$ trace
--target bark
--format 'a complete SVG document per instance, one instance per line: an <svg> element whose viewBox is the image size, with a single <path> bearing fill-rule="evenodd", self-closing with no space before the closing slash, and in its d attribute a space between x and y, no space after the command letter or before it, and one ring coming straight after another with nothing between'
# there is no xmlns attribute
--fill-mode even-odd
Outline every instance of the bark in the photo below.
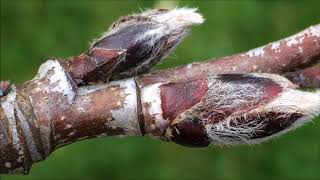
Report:
<svg viewBox="0 0 320 180"><path fill-rule="evenodd" d="M145 134L168 141L191 147L204 147L210 144L224 145L253 144L261 142L288 131L310 120L320 114L320 92L305 92L297 90L295 85L279 75L265 74L216 74L221 73L271 72L280 74L314 64L320 55L320 25L313 26L291 37L245 53L206 62L193 64L173 69L132 77L136 72L141 73L147 71L174 47L182 39L175 33L184 32L193 24L203 22L202 17L193 10L185 9L177 9L170 11L153 11L126 17L112 26L111 31L94 43L87 53L69 59L65 62L52 59L42 64L35 78L19 86L11 85L7 82L1 82L0 135L0 173L28 173L33 163L43 160L56 149L77 140L109 136L140 136ZM138 34L128 35L131 26L138 26L147 22L148 27L138 29L147 34L157 32L151 37L161 37L156 41L152 40L155 49L150 49L149 44L144 41L124 41ZM148 47L150 55L137 58L140 52L135 50L137 46L141 48ZM166 24L162 27L148 24L150 20ZM110 48L118 45L127 42L125 49ZM124 59L133 60L134 64L123 65ZM169 27L167 35L162 28L178 25L179 29ZM103 84L103 83L110 80L120 79ZM167 45L157 47L158 43ZM131 52L130 57L126 52Z"/></svg>
<svg viewBox="0 0 320 180"><path fill-rule="evenodd" d="M111 136L148 135L187 146L196 147L205 147L211 143L219 145L253 144L263 141L294 128L309 121L320 112L320 92L311 93L295 90L296 86L281 76L268 74L225 74L210 76L196 75L188 80L156 81L149 83L151 75L146 78L144 76L90 86L77 87L68 73L57 60L49 60L41 66L37 75L34 79L20 86L12 86L10 92L5 96L1 97L1 119L0 123L1 145L1 173L28 173L32 164L45 159L55 149L78 140L99 137Z"/></svg>
<svg viewBox="0 0 320 180"><path fill-rule="evenodd" d="M146 83L152 83L156 81L165 81L168 79L188 79L196 75L210 75L224 73L247 73L254 72L267 73L282 74L313 65L319 62L320 56L320 24L317 24L287 38L274 42L268 44L264 46L241 53L230 56L214 59L205 62L197 63L193 63L188 65L175 68L170 71L164 70L144 75L146 79ZM185 76L181 76L182 73ZM149 76L153 78L148 78Z"/></svg>
<svg viewBox="0 0 320 180"><path fill-rule="evenodd" d="M12 89L8 95L1 97L1 119L0 123L1 147L1 173L27 173L33 163L44 159L55 149L80 139L117 135L141 135L137 119L137 97L134 79L125 80L104 85L100 85L78 88L59 62L54 60L49 60L40 67L38 75L32 80L20 86L12 86Z"/></svg>
<svg viewBox="0 0 320 180"><path fill-rule="evenodd" d="M320 86L320 64L318 64L308 68L302 69L292 72L285 73L284 76L291 80L294 83L300 86L300 87L313 88L319 88Z"/></svg>

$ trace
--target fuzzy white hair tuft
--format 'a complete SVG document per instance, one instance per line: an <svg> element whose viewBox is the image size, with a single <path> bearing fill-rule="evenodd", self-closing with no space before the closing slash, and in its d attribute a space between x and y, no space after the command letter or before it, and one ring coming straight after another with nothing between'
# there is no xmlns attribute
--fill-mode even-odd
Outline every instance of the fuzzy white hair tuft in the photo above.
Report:
<svg viewBox="0 0 320 180"><path fill-rule="evenodd" d="M295 89L294 88L293 84L277 75L259 74L251 74L258 77L263 77L272 79L283 87L283 92L270 102L247 112L241 113L234 113L225 119L215 124L206 124L206 130L209 138L212 144L223 145L253 144L260 143L285 133L311 121L315 117L320 115L320 91L312 92L308 92ZM276 114L276 117L271 117L279 121L283 118L289 121L294 121L292 124L280 131L265 137L257 138L252 138L259 133L264 133L266 127L271 119L261 119L260 115L266 114L271 113ZM233 97L236 99L238 92L234 91L235 93L228 94L227 98ZM214 102L221 105L225 105L224 97L220 97L220 102ZM292 119L294 114L299 114L302 116L297 119ZM219 84L218 89L222 88Z"/></svg>

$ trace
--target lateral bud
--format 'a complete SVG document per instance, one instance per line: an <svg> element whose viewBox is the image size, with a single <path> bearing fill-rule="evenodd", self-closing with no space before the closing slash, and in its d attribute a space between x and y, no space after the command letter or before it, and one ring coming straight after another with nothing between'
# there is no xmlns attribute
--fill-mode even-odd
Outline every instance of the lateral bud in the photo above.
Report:
<svg viewBox="0 0 320 180"><path fill-rule="evenodd" d="M170 53L183 39L188 33L192 25L200 24L204 21L201 15L196 12L196 9L180 8L169 10L162 9L145 11L140 14L135 14L122 17L112 25L106 33L100 38L93 42L88 52L75 57L69 58L65 65L67 70L78 85L101 82L106 82L135 76L139 74L147 72L162 59Z"/></svg>
<svg viewBox="0 0 320 180"><path fill-rule="evenodd" d="M320 92L305 92L297 90L295 85L286 79L278 75L266 74L223 74L206 77L198 77L186 81L165 79L155 84L148 84L149 77L145 80L143 76L138 80L141 90L142 109L144 114L145 120L146 133L159 138L175 142L182 145L194 147L204 147L210 144L223 145L252 144L261 142L276 136L281 133L291 130L300 125L310 121L314 117L320 114Z"/></svg>

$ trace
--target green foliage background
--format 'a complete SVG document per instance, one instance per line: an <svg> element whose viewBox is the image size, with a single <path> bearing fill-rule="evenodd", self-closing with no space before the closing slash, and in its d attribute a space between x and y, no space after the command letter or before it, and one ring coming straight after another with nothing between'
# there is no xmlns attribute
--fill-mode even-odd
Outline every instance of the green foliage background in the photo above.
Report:
<svg viewBox="0 0 320 180"><path fill-rule="evenodd" d="M32 78L40 65L49 57L66 57L79 54L87 49L90 40L99 37L117 17L157 6L178 6L197 7L206 19L205 23L200 27L193 28L192 34L180 45L174 53L156 68L162 69L244 51L287 36L299 31L309 26L320 22L320 1L270 1L266 2L258 1L178 1L131 1L73 0L39 1L23 0L17 1L1 0L1 80L8 79L16 83L21 83ZM82 179L93 178L116 179L259 179L279 178L284 179L320 179L320 117L313 122L295 131L274 140L260 145L233 147L214 147L195 149L189 148L144 137L114 138L105 138L81 141L57 150L43 162L34 164L29 176L14 176L2 175L0 180L39 179Z"/></svg>

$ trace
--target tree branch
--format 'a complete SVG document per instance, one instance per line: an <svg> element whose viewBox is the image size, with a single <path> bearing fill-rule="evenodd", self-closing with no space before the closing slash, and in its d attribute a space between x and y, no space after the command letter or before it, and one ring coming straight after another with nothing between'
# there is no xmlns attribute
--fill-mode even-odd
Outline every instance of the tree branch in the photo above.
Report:
<svg viewBox="0 0 320 180"><path fill-rule="evenodd" d="M110 136L140 136L145 134L165 140L192 147L205 147L211 143L220 145L252 144L261 142L293 129L320 114L320 92L305 92L297 90L295 85L279 75L265 74L215 74L225 72L251 72L255 71L279 73L283 73L312 64L319 58L319 24L284 40L244 53L224 58L217 61L210 61L143 75L132 77L136 73L142 73L149 70L175 47L183 37L177 34L187 32L191 25L201 23L204 19L192 9L175 9L170 11L165 10L151 11L122 18L101 38L92 45L88 52L76 57L69 58L67 62L62 62L52 59L42 64L35 78L19 86L11 85L6 82L1 82L0 135L0 165L1 173L28 173L33 163L43 160L57 148L81 139ZM127 33L133 29L138 29L138 33ZM141 49L148 54L148 56L141 56ZM121 49L123 44L127 45L125 49Z"/></svg>
<svg viewBox="0 0 320 180"><path fill-rule="evenodd" d="M188 79L196 75L210 75L224 73L247 73L254 72L267 73L282 74L313 65L319 62L320 56L320 24L317 24L306 29L296 34L281 40L267 44L267 45L241 53L230 56L214 59L199 63L194 63L184 66L174 68L170 71L165 70L152 73L152 79L150 79L150 84L154 81L160 81L168 79ZM146 79L150 75L146 74ZM184 77L180 75L184 73Z"/></svg>
<svg viewBox="0 0 320 180"><path fill-rule="evenodd" d="M294 83L300 86L300 87L315 88L319 88L320 86L320 64L319 64L303 69L302 69L292 72L285 73L284 76L286 77Z"/></svg>

